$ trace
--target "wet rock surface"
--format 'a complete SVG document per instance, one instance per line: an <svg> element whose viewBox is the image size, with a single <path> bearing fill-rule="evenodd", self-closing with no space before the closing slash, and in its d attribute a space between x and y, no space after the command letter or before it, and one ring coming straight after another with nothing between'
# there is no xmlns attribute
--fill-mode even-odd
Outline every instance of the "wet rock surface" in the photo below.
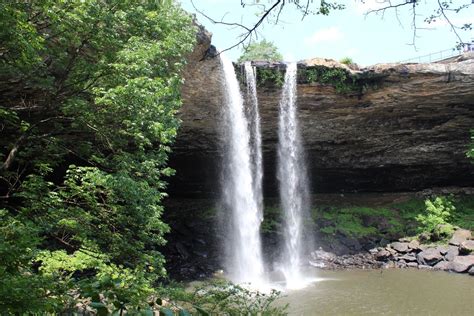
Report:
<svg viewBox="0 0 474 316"><path fill-rule="evenodd" d="M311 253L309 260L309 264L314 267L325 269L333 270L338 269L359 269L380 268L383 264L375 259L375 256L369 252L360 253L352 255L346 255L338 256L333 253L325 251L321 249L315 251Z"/></svg>

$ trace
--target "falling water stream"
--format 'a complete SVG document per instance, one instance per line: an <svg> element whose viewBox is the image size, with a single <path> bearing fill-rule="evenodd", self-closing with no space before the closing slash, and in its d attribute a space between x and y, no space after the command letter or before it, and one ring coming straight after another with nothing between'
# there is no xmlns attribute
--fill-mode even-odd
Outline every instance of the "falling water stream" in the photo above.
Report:
<svg viewBox="0 0 474 316"><path fill-rule="evenodd" d="M278 176L280 188L280 195L281 205L284 215L284 249L281 269L285 277L287 288L299 288L305 286L306 282L302 274L301 270L303 251L303 222L304 214L308 205L308 186L306 174L307 174L304 160L297 116L296 89L296 83L297 67L296 63L289 63L287 66L282 94L279 106L279 122L278 169Z"/></svg>
<svg viewBox="0 0 474 316"><path fill-rule="evenodd" d="M221 54L221 62L224 74L225 101L224 112L225 118L223 127L225 131L227 149L225 154L224 163L223 189L225 206L230 209L232 225L230 233L226 243L229 258L227 264L229 276L235 283L249 283L253 286L261 286L264 282L264 267L263 263L260 236L260 225L262 221L261 194L261 168L260 137L258 116L253 116L253 120L248 119L248 113L258 113L257 109L250 111L245 111L244 102L232 62ZM251 77L254 79L253 72ZM257 106L256 102L252 105Z"/></svg>
<svg viewBox="0 0 474 316"><path fill-rule="evenodd" d="M245 62L244 65L245 75L247 91L246 95L247 111L249 119L249 128L251 132L251 163L253 179L253 189L259 210L263 221L263 212L261 211L263 208L262 183L263 174L262 157L262 146L260 122L257 93L255 68L251 64L251 62Z"/></svg>

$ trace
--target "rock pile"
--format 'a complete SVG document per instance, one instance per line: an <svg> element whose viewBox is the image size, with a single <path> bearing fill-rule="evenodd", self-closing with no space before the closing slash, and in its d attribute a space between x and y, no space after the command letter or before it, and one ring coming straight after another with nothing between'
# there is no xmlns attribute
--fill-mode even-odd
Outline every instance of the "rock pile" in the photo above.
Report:
<svg viewBox="0 0 474 316"><path fill-rule="evenodd" d="M386 267L394 267L405 268L410 267L424 269L429 269L449 271L460 273L468 273L474 276L474 241L470 230L459 229L454 232L453 236L447 245L422 245L416 240L411 240L403 239L392 243L383 248L381 247L370 250L376 261L381 262Z"/></svg>
<svg viewBox="0 0 474 316"><path fill-rule="evenodd" d="M375 260L373 253L360 253L352 255L346 255L338 256L333 253L325 251L321 249L312 252L309 262L310 265L319 268L331 270L344 269L371 269L383 267L383 263Z"/></svg>

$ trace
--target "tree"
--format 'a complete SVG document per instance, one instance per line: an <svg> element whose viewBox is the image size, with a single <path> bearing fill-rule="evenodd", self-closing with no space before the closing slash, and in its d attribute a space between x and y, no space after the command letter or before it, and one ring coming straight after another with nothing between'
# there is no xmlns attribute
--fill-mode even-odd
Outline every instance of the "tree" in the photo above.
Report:
<svg viewBox="0 0 474 316"><path fill-rule="evenodd" d="M220 19L213 18L207 15L194 5L193 0L190 0L194 8L198 13L208 19L213 23L233 26L242 29L242 32L235 44L222 50L221 52L231 49L240 45L248 45L258 35L258 31L262 24L266 22L274 24L278 24L281 13L289 6L292 6L301 13L301 18L303 19L310 15L327 15L336 10L343 10L347 7L339 1L334 1L322 0L318 1L308 0L266 0L268 1L255 0L241 1L242 7L258 7L260 13L257 19L253 24L247 25L233 21L229 21L225 20L225 16ZM426 1L418 0L381 0L377 3L381 6L376 9L370 10L365 14L379 14L383 17L387 12L391 11L398 17L400 10L408 10L411 16L411 26L413 33L413 37L412 44L415 45L420 20L429 24L438 21L444 21L449 25L457 40L457 47L459 48L469 44L463 40L459 32L461 30L472 30L472 23L466 23L459 25L453 22L447 13L458 13L471 7L474 3L467 0L462 4L453 4L453 1L447 1L437 0L434 11L428 10L425 8L431 4ZM367 0L356 0L363 3Z"/></svg>
<svg viewBox="0 0 474 316"><path fill-rule="evenodd" d="M146 298L154 281L164 275L164 259L157 249L165 242L164 235L169 228L161 219L166 176L174 174L167 164L170 147L176 136L179 120L175 115L180 106L181 71L194 44L195 32L190 16L170 1L144 1L136 0L112 1L75 1L40 0L36 1L3 1L0 13L0 127L0 203L0 278L2 282L0 309L7 313L61 312L86 297L99 304L114 304L117 309L147 305Z"/></svg>
<svg viewBox="0 0 474 316"><path fill-rule="evenodd" d="M259 42L252 43L247 47L243 51L242 55L239 57L238 62L241 63L247 61L281 61L284 57L278 52L278 48L271 42L264 39Z"/></svg>

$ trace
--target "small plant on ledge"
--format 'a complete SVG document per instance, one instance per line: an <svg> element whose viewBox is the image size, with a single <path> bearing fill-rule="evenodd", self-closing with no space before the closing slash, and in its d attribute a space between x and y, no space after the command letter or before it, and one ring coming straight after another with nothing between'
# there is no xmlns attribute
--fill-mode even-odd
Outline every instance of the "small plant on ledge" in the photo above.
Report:
<svg viewBox="0 0 474 316"><path fill-rule="evenodd" d="M452 234L455 228L449 222L451 215L456 209L450 199L446 197L440 196L432 200L428 198L425 202L426 210L425 214L418 214L415 219L420 223L419 230L421 239L428 239L435 241L449 238Z"/></svg>

